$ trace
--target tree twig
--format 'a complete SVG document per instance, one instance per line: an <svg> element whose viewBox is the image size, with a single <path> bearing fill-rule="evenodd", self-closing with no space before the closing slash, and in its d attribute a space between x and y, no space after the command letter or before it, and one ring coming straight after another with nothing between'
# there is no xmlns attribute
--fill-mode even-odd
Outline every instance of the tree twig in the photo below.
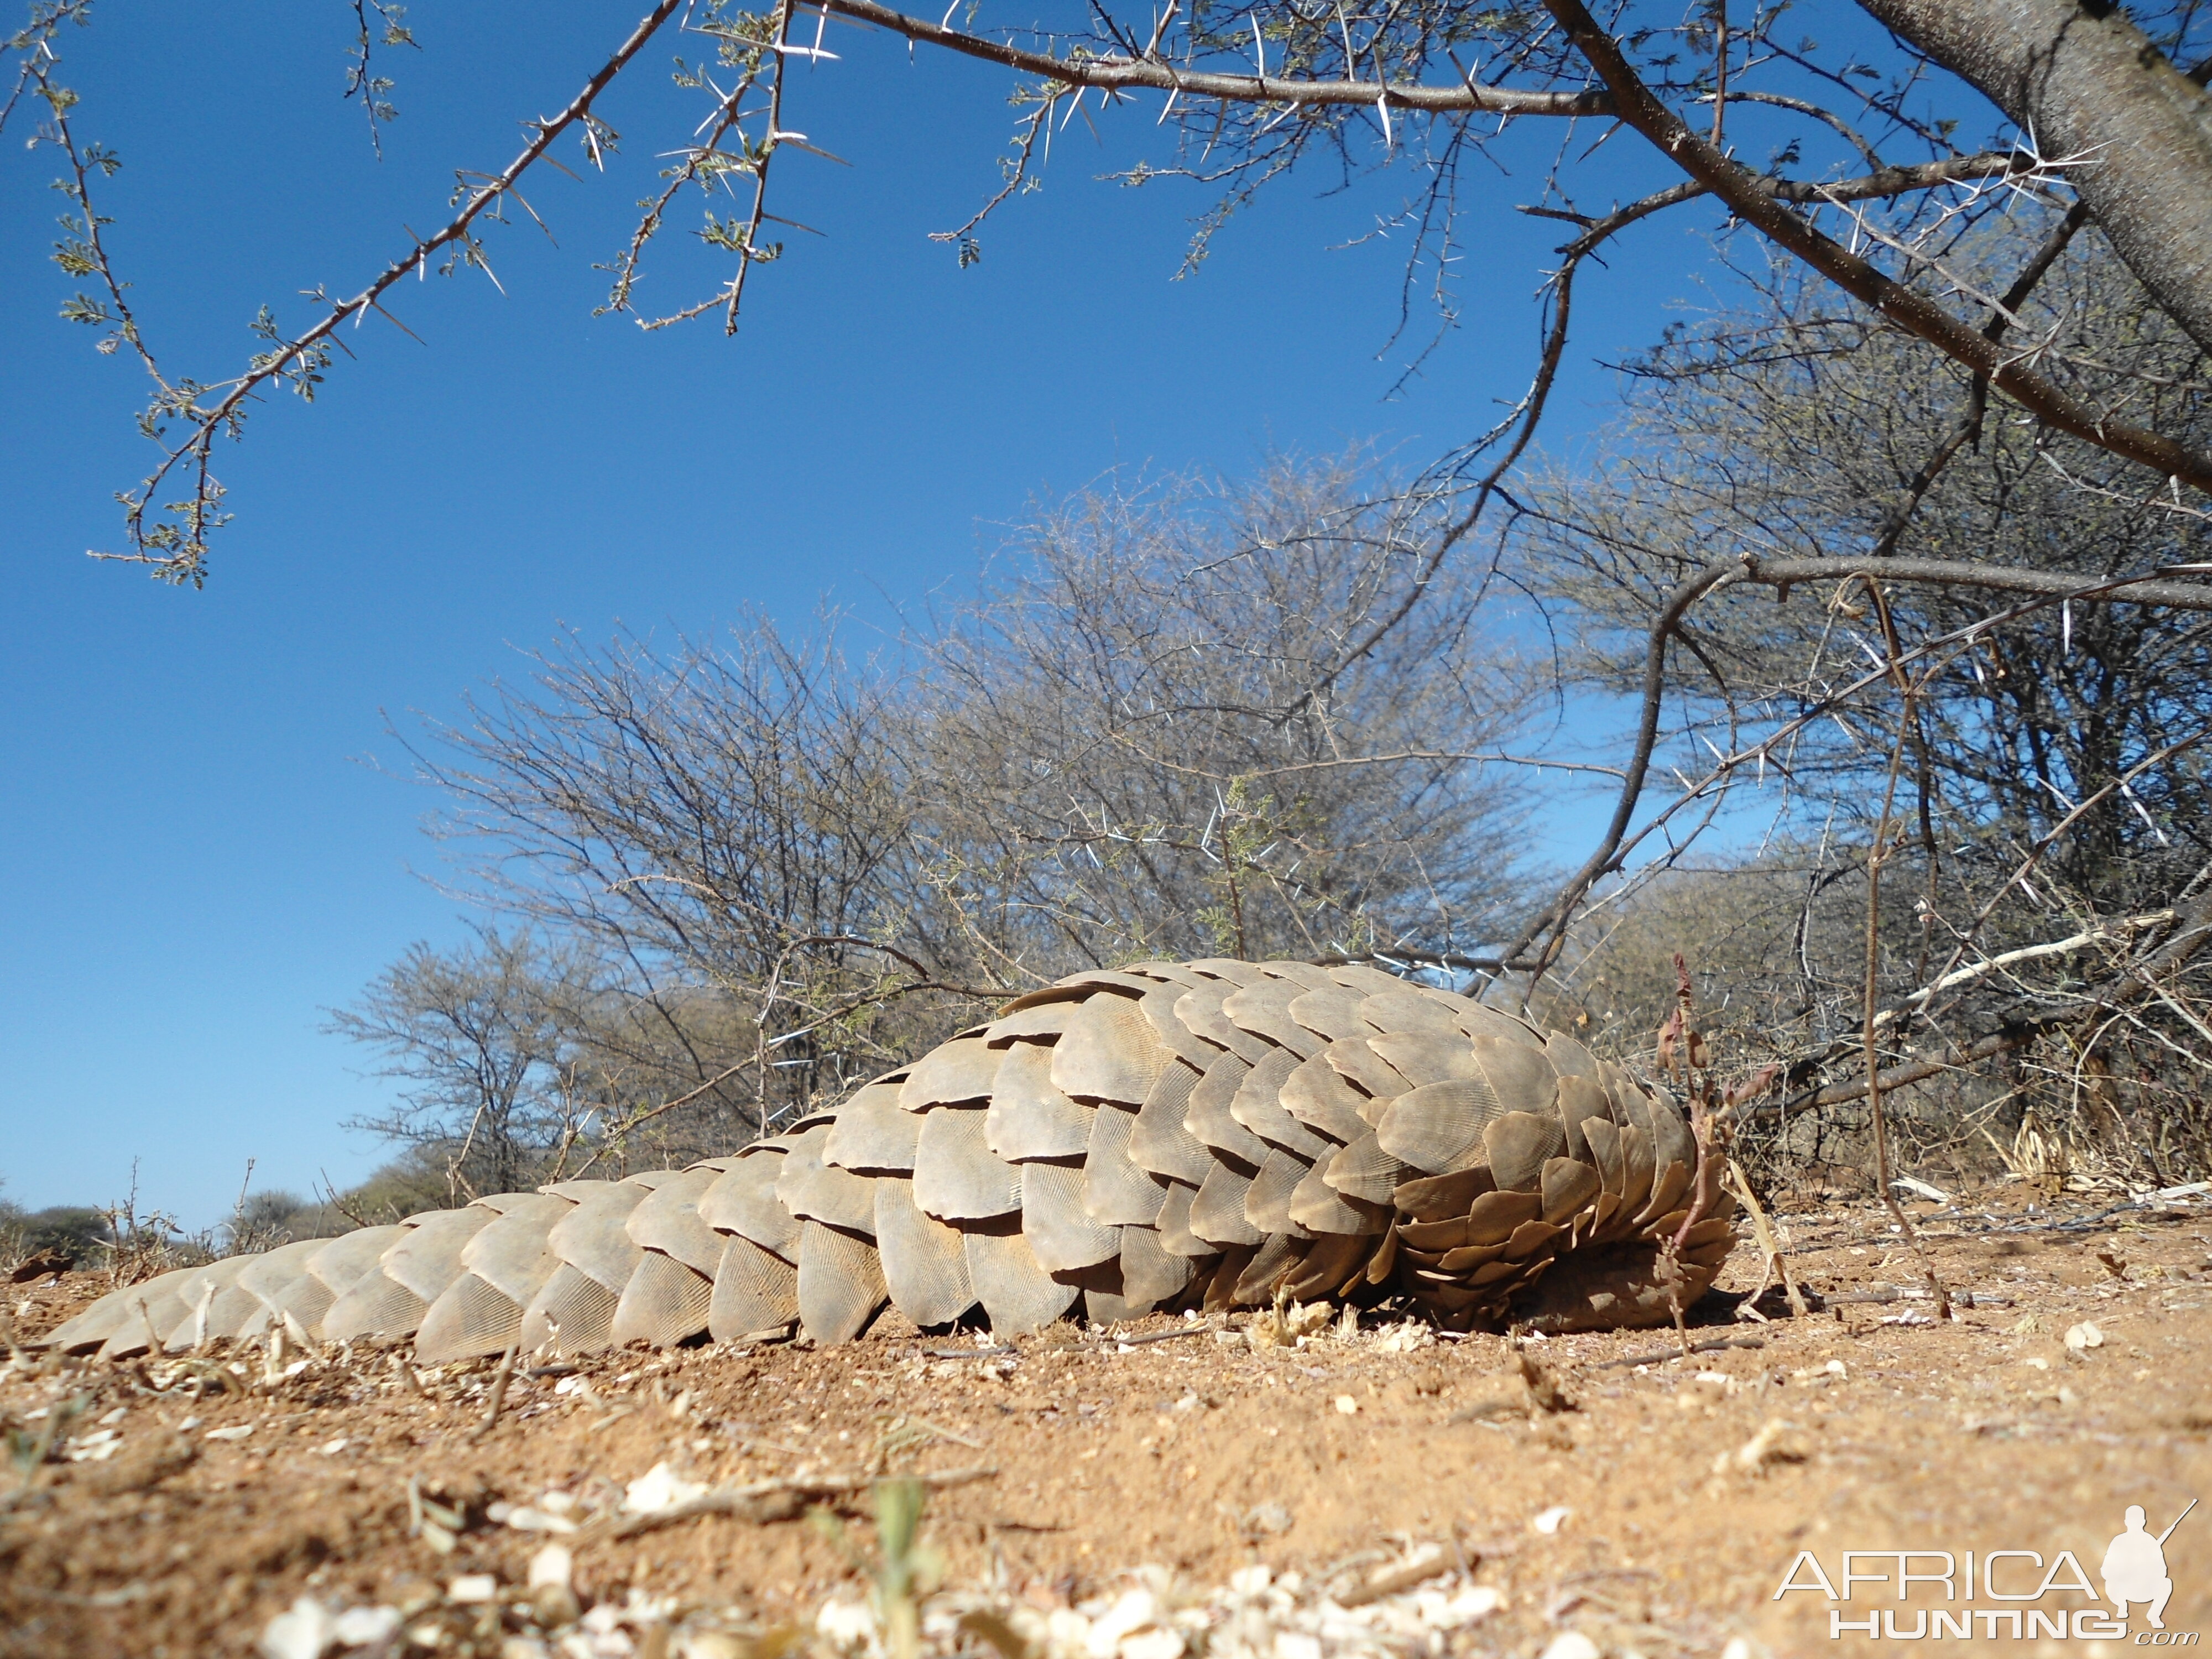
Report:
<svg viewBox="0 0 2212 1659"><path fill-rule="evenodd" d="M1115 54L1067 58L1030 52L903 13L871 0L803 0L808 7L883 27L906 37L1069 86L1116 91L1145 88L1232 101L1395 108L1429 112L1474 112L1571 118L1612 113L1612 98L1601 91L1553 92L1497 88L1462 81L1446 87L1383 81L1312 81L1206 72L1184 68L1159 57L1137 58Z"/></svg>
<svg viewBox="0 0 2212 1659"><path fill-rule="evenodd" d="M428 256L452 243L471 249L470 230L478 218L510 192L563 132L588 118L596 99L683 5L684 0L656 0L653 8L558 115L529 123L532 136L503 171L470 192L458 214L386 267L354 297L332 303L330 313L295 338L283 342L208 404L191 398L175 411L190 422L185 435L166 450L162 461L126 501L132 552L94 552L93 557L151 565L166 581L198 584L205 578L208 526L194 520L166 540L144 526L143 515L168 475L189 459L196 482L195 500L203 510L221 492L210 471L212 445L218 433L234 428L247 400L292 368L307 363L345 319L361 317L406 275L422 267Z"/></svg>
<svg viewBox="0 0 2212 1659"><path fill-rule="evenodd" d="M659 1510L624 1516L603 1528L594 1527L578 1538L579 1546L603 1540L621 1540L703 1516L724 1516L756 1523L794 1519L813 1504L867 1491L880 1484L879 1476L821 1476L769 1480L739 1486L720 1487ZM938 1490L994 1478L996 1466L975 1466L938 1473L902 1477Z"/></svg>
<svg viewBox="0 0 2212 1659"><path fill-rule="evenodd" d="M488 1435L497 1424L519 1352L520 1337L508 1345L502 1356L493 1382L484 1417L471 1435L471 1438L477 1439Z"/></svg>
<svg viewBox="0 0 2212 1659"><path fill-rule="evenodd" d="M2045 424L2203 491L2212 492L2212 456L2154 431L2113 421L2002 350L1981 332L1823 233L1808 219L1756 187L1753 173L1695 133L1652 93L1629 64L1612 34L1599 26L1580 0L1544 0L1550 11L1613 94L1620 118L1776 245L1900 326L1981 374Z"/></svg>

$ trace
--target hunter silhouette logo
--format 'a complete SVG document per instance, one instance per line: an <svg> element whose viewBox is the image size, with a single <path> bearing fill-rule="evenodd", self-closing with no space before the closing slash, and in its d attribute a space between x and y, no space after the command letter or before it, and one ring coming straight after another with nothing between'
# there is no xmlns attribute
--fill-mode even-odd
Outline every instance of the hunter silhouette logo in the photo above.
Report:
<svg viewBox="0 0 2212 1659"><path fill-rule="evenodd" d="M2175 1587L2166 1559L2165 1545L2197 1505L2193 1498L2161 1532L2152 1533L2145 1508L2131 1504L2098 1565L2102 1595L2072 1550L2061 1550L2049 1559L2040 1551L2017 1548L1960 1553L1936 1549L1844 1550L1833 1577L1814 1551L1801 1550L1771 1598L1778 1602L1794 1592L1814 1593L1827 1601L1830 1639L1853 1634L1892 1641L1980 1637L1984 1641L2129 1638L2130 1608L2140 1608L2145 1626L2133 1632L2129 1646L2196 1647L2197 1632L2166 1631L2164 1616Z"/></svg>
<svg viewBox="0 0 2212 1659"><path fill-rule="evenodd" d="M2165 1531L2153 1537L2146 1529L2146 1511L2140 1506L2129 1506L2124 1516L2125 1529L2111 1541L2100 1568L2108 1599L2114 1604L2118 1619L2128 1620L2130 1602L2146 1602L2148 1624L2154 1630L2164 1630L2163 1613L2174 1588L2166 1569L2163 1545L2197 1504L2194 1498Z"/></svg>

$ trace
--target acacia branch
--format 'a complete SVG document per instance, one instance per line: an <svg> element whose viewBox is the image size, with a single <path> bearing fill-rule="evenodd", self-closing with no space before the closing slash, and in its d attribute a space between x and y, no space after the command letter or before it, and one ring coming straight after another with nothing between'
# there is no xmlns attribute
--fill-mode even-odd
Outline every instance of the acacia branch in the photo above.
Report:
<svg viewBox="0 0 2212 1659"><path fill-rule="evenodd" d="M1883 167L1863 175L1826 183L1747 173L1747 187L1773 200L1801 205L1886 199L1965 182L2005 178L2033 171L2034 161L2020 151L1980 153L1921 164ZM1692 179L1650 194L1599 217L1542 209L1540 216L1563 217L1585 227L1584 234L1558 250L1567 256L1586 253L1617 231L1665 209L1714 194L1710 185Z"/></svg>
<svg viewBox="0 0 2212 1659"><path fill-rule="evenodd" d="M1944 560L1839 558L1768 560L1747 555L1714 562L1685 580L1670 593L1650 627L1637 737L1612 820L1596 850L1540 913L1530 918L1501 954L1517 962L1546 932L1554 933L1553 946L1539 955L1547 963L1564 942L1565 924L1599 880L1620 866L1656 744L1667 680L1665 649L1690 610L1710 594L1736 581L1774 587L1785 597L1790 585L1815 580L1863 578L1877 574L1887 580L1978 588L2032 595L2040 606L2053 603L2139 603L2193 611L2212 611L2212 585L2173 582L2154 574L2087 582L2061 573ZM1869 679L1886 678L1887 664ZM2004 618L1989 618L1977 629Z"/></svg>
<svg viewBox="0 0 2212 1659"><path fill-rule="evenodd" d="M93 556L153 565L167 580L193 583L204 579L207 551L206 532L197 524L182 533L173 548L155 551L152 536L139 526L138 518L166 478L190 457L197 481L196 499L205 502L214 484L209 471L212 443L218 432L234 427L247 400L288 371L314 362L316 352L348 317L360 318L409 272L420 269L429 254L454 243L471 247L470 230L478 217L509 194L562 133L587 118L596 99L679 9L684 0L659 0L559 115L527 123L533 137L503 171L471 192L464 206L446 225L386 267L361 293L340 303L302 335L269 354L210 404L191 404L181 410L191 422L189 434L166 452L163 460L137 491L132 517L133 554L94 553Z"/></svg>
<svg viewBox="0 0 2212 1659"><path fill-rule="evenodd" d="M2118 1007L2159 990L2153 975L2182 967L2212 945L2212 901L2202 900L2182 918L2185 925L2154 952L2073 998L2067 1007L2008 1024L1969 1042L1948 1044L1938 1055L1919 1056L1878 1073L1875 1087L1890 1091L2026 1046L2085 1018ZM1846 1103L1869 1093L1864 1077L1805 1091L1758 1109L1756 1116L1782 1116L1794 1111Z"/></svg>
<svg viewBox="0 0 2212 1659"><path fill-rule="evenodd" d="M1559 117L1613 114L1613 99L1602 91L1549 92L1486 87L1466 81L1449 88L1385 81L1309 81L1194 70L1176 66L1155 54L1064 57L1028 51L910 15L870 0L805 0L809 8L877 25L902 35L1068 86L1108 90L1152 89L1231 102L1396 108L1431 112L1473 112Z"/></svg>
<svg viewBox="0 0 2212 1659"><path fill-rule="evenodd" d="M2212 350L2212 192L2205 181L2212 162L2212 102L2203 93L2201 71L2184 71L2168 59L2123 6L2077 0L1858 0L1864 11L1990 98L2018 127L2060 153L2096 158L2079 173L2078 186L2110 243L2158 305L2207 350Z"/></svg>
<svg viewBox="0 0 2212 1659"><path fill-rule="evenodd" d="M1747 555L1729 564L1747 583L1785 590L1799 582L1876 575L1884 580L2020 593L2061 602L2112 602L2138 604L2193 611L2212 611L2212 584L2160 580L2160 573L2087 581L2069 573L1958 561L1913 558L1841 558L1766 559Z"/></svg>
<svg viewBox="0 0 2212 1659"><path fill-rule="evenodd" d="M1615 865L1640 798L1656 746L1666 685L1666 647L1687 611L1708 593L1741 576L1743 560L1717 562L1679 584L1650 627L1637 738L1612 819L1598 848L1547 907L1527 923L1501 954L1508 960L1520 959L1546 931L1555 931L1554 947L1543 954L1547 963L1564 939L1564 922L1582 903L1595 883Z"/></svg>
<svg viewBox="0 0 2212 1659"><path fill-rule="evenodd" d="M1988 381L1977 375L1970 384L1964 408L1950 432L1941 439L1912 478L1885 523L1871 550L1877 558L1893 555L1934 481L1966 444L1980 444L1987 408ZM1993 343L2000 340L2033 291L2088 219L2087 202L2077 201L2020 271L2010 288L1993 307L1982 331Z"/></svg>
<svg viewBox="0 0 2212 1659"><path fill-rule="evenodd" d="M1789 1079L1794 1084L1812 1077L1863 1042L1871 1056L1875 1030L1908 1017L1935 1022L1931 1006L1939 992L2023 960L2035 959L2110 940L2105 930L2008 952L1962 969L1959 964L2006 892L2026 878L2074 825L2135 778L2212 738L2212 732L2198 731L2158 750L2089 794L2039 840L1962 932L1948 961L1929 984L1863 1022L1858 1033L1844 1036L1791 1065ZM2128 919L2111 925L2129 931L2181 923L2149 956L2133 963L2099 989L2070 999L2068 1008L2035 1021L2007 1020L1999 1033L1960 1049L1954 1043L1942 1060L1909 1075L1867 1068L1876 1078L1874 1094L2024 1044L2081 1016L2085 1006L2094 1008L2144 989L2158 994L2150 975L2185 963L2212 940L2212 903L2201 900L2194 909ZM1833 1085L1801 1098L1799 1105L1828 1104L1869 1092L1863 1082L1854 1085Z"/></svg>
<svg viewBox="0 0 2212 1659"><path fill-rule="evenodd" d="M1397 947L1379 947L1371 951L1353 954L1325 954L1309 958L1316 965L1325 967L1377 962L1413 963L1489 975L1540 972L1540 963L1450 951L1438 951Z"/></svg>
<svg viewBox="0 0 2212 1659"><path fill-rule="evenodd" d="M2169 909L2144 915L2127 917L2066 938L2009 950L1942 975L1903 999L1905 1006L1925 1005L1942 992L2023 963L2075 953L2091 947L2112 943L2120 933L2168 926L2177 919L2175 911ZM1892 1023L1898 1015L1894 1009L1878 1015L1876 1024Z"/></svg>
<svg viewBox="0 0 2212 1659"><path fill-rule="evenodd" d="M1551 280L1553 313L1537 370L1520 403L1472 449L1475 454L1514 427L1512 441L1474 487L1473 505L1443 532L1395 608L1322 670L1280 713L1276 723L1285 725L1370 653L1413 612L1440 572L1451 550L1476 526L1492 496L1502 493L1503 480L1530 445L1545 414L1569 337L1574 281L1584 252L1571 252Z"/></svg>
<svg viewBox="0 0 2212 1659"><path fill-rule="evenodd" d="M1351 666L1372 651L1417 605L1453 548L1472 531L1505 477L1524 453L1542 419L1569 336L1573 282L1583 261L1609 237L1650 214L1708 193L1708 187L1694 182L1648 197L1600 220L1587 222L1583 234L1559 250L1565 261L1553 280L1555 308L1536 374L1523 400L1510 417L1519 423L1512 443L1476 486L1473 505L1442 536L1397 605L1326 669L1285 711L1284 719L1293 717ZM1874 199L2009 172L2018 164L2014 156L1985 154L1918 167L1898 167L1825 186L1767 178L1755 182L1781 199L1809 201L1824 192L1839 200ZM1475 447L1479 450L1504 430L1503 425ZM1521 946L1505 953L1517 959Z"/></svg>
<svg viewBox="0 0 2212 1659"><path fill-rule="evenodd" d="M2212 494L2212 456L2154 432L2112 420L2008 355L1984 334L1819 230L1812 221L1761 189L1755 175L1695 133L1654 94L1630 65L1611 34L1599 27L1580 0L1545 0L1546 6L1613 95L1619 117L1769 240L1888 319L1986 378L2045 424Z"/></svg>

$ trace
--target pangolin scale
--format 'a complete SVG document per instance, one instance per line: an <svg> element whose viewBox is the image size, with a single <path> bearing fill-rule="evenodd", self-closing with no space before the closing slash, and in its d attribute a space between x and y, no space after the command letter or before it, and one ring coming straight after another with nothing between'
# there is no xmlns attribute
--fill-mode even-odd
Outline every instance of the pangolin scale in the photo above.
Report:
<svg viewBox="0 0 2212 1659"><path fill-rule="evenodd" d="M799 1328L823 1344L856 1338L888 1304L921 1328L982 1315L999 1333L1023 1334L1076 1312L1104 1322L1158 1309L1407 1296L1442 1324L1461 1329L1521 1322L1551 1332L1661 1322L1671 1316L1661 1246L1680 1234L1678 1293L1685 1304L1704 1293L1733 1243L1732 1206L1719 1198L1683 1233L1698 1149L1675 1103L1575 1042L1472 1000L1363 967L1211 959L1081 973L1008 1003L997 1017L860 1088L836 1109L690 1169L568 1182L166 1274L112 1293L49 1335L52 1346L112 1357L284 1329L302 1341L411 1338L424 1364L504 1352L582 1354L640 1340L658 1346Z"/></svg>

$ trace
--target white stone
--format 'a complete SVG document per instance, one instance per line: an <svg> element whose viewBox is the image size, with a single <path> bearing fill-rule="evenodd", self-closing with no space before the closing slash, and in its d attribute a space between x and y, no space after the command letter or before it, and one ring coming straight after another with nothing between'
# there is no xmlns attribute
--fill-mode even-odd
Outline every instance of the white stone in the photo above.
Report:
<svg viewBox="0 0 2212 1659"><path fill-rule="evenodd" d="M509 1509L501 1519L510 1529L557 1534L571 1534L580 1530L576 1523L562 1516L526 1506Z"/></svg>
<svg viewBox="0 0 2212 1659"><path fill-rule="evenodd" d="M1171 1629L1156 1627L1140 1631L1124 1638L1119 1648L1119 1659L1181 1659L1186 1650L1185 1639L1180 1633Z"/></svg>
<svg viewBox="0 0 2212 1659"><path fill-rule="evenodd" d="M1437 1630L1459 1629L1487 1617L1503 1604L1503 1595L1496 1589L1488 1586L1466 1587L1449 1595L1433 1593L1416 1599L1423 1622Z"/></svg>
<svg viewBox="0 0 2212 1659"><path fill-rule="evenodd" d="M1555 1505L1539 1512L1531 1521L1533 1530L1546 1535L1556 1534L1571 1514L1571 1509L1563 1505Z"/></svg>
<svg viewBox="0 0 2212 1659"><path fill-rule="evenodd" d="M1563 1633L1553 1640L1544 1651L1542 1659L1601 1659L1601 1650L1590 1638L1579 1632L1570 1631Z"/></svg>
<svg viewBox="0 0 2212 1659"><path fill-rule="evenodd" d="M627 1484L624 1507L635 1514L653 1514L671 1509L708 1491L707 1485L679 1477L665 1462L657 1464L642 1477Z"/></svg>
<svg viewBox="0 0 2212 1659"><path fill-rule="evenodd" d="M106 1461L119 1449L122 1443L118 1432L111 1428L102 1428L87 1435L76 1437L70 1443L66 1455L70 1462Z"/></svg>
<svg viewBox="0 0 2212 1659"><path fill-rule="evenodd" d="M338 1644L348 1647L367 1647L384 1643L399 1629L403 1617L395 1607L371 1605L349 1608L337 1616L333 1629Z"/></svg>
<svg viewBox="0 0 2212 1659"><path fill-rule="evenodd" d="M856 1649L866 1644L874 1632L873 1613L864 1603L852 1601L834 1600L824 1603L817 1616L816 1632L832 1646L842 1650Z"/></svg>
<svg viewBox="0 0 2212 1659"><path fill-rule="evenodd" d="M1124 1594L1092 1622L1085 1639L1085 1649L1093 1659L1112 1659L1124 1638L1156 1622L1158 1613L1158 1601L1150 1591L1138 1588Z"/></svg>
<svg viewBox="0 0 2212 1659"><path fill-rule="evenodd" d="M261 1635L258 1646L264 1659L320 1659L337 1640L337 1620L329 1609L313 1597L301 1596L288 1611L271 1619Z"/></svg>
<svg viewBox="0 0 2212 1659"><path fill-rule="evenodd" d="M1080 1654L1087 1650L1090 1621L1085 1614L1073 1609L1055 1607L1047 1614L1045 1630L1046 1644L1054 1653Z"/></svg>
<svg viewBox="0 0 2212 1659"><path fill-rule="evenodd" d="M447 1592L448 1601L460 1604L484 1604L495 1601L498 1595L498 1580L490 1574L460 1575L448 1583Z"/></svg>
<svg viewBox="0 0 2212 1659"><path fill-rule="evenodd" d="M532 1590L545 1588L568 1589L571 1585L573 1569L573 1554L567 1546L553 1543L542 1547L532 1555L527 1570L526 1586Z"/></svg>
<svg viewBox="0 0 2212 1659"><path fill-rule="evenodd" d="M1425 1325L1409 1321L1392 1327L1378 1334L1375 1344L1376 1350L1385 1352L1410 1352L1432 1346L1436 1340L1431 1330Z"/></svg>

